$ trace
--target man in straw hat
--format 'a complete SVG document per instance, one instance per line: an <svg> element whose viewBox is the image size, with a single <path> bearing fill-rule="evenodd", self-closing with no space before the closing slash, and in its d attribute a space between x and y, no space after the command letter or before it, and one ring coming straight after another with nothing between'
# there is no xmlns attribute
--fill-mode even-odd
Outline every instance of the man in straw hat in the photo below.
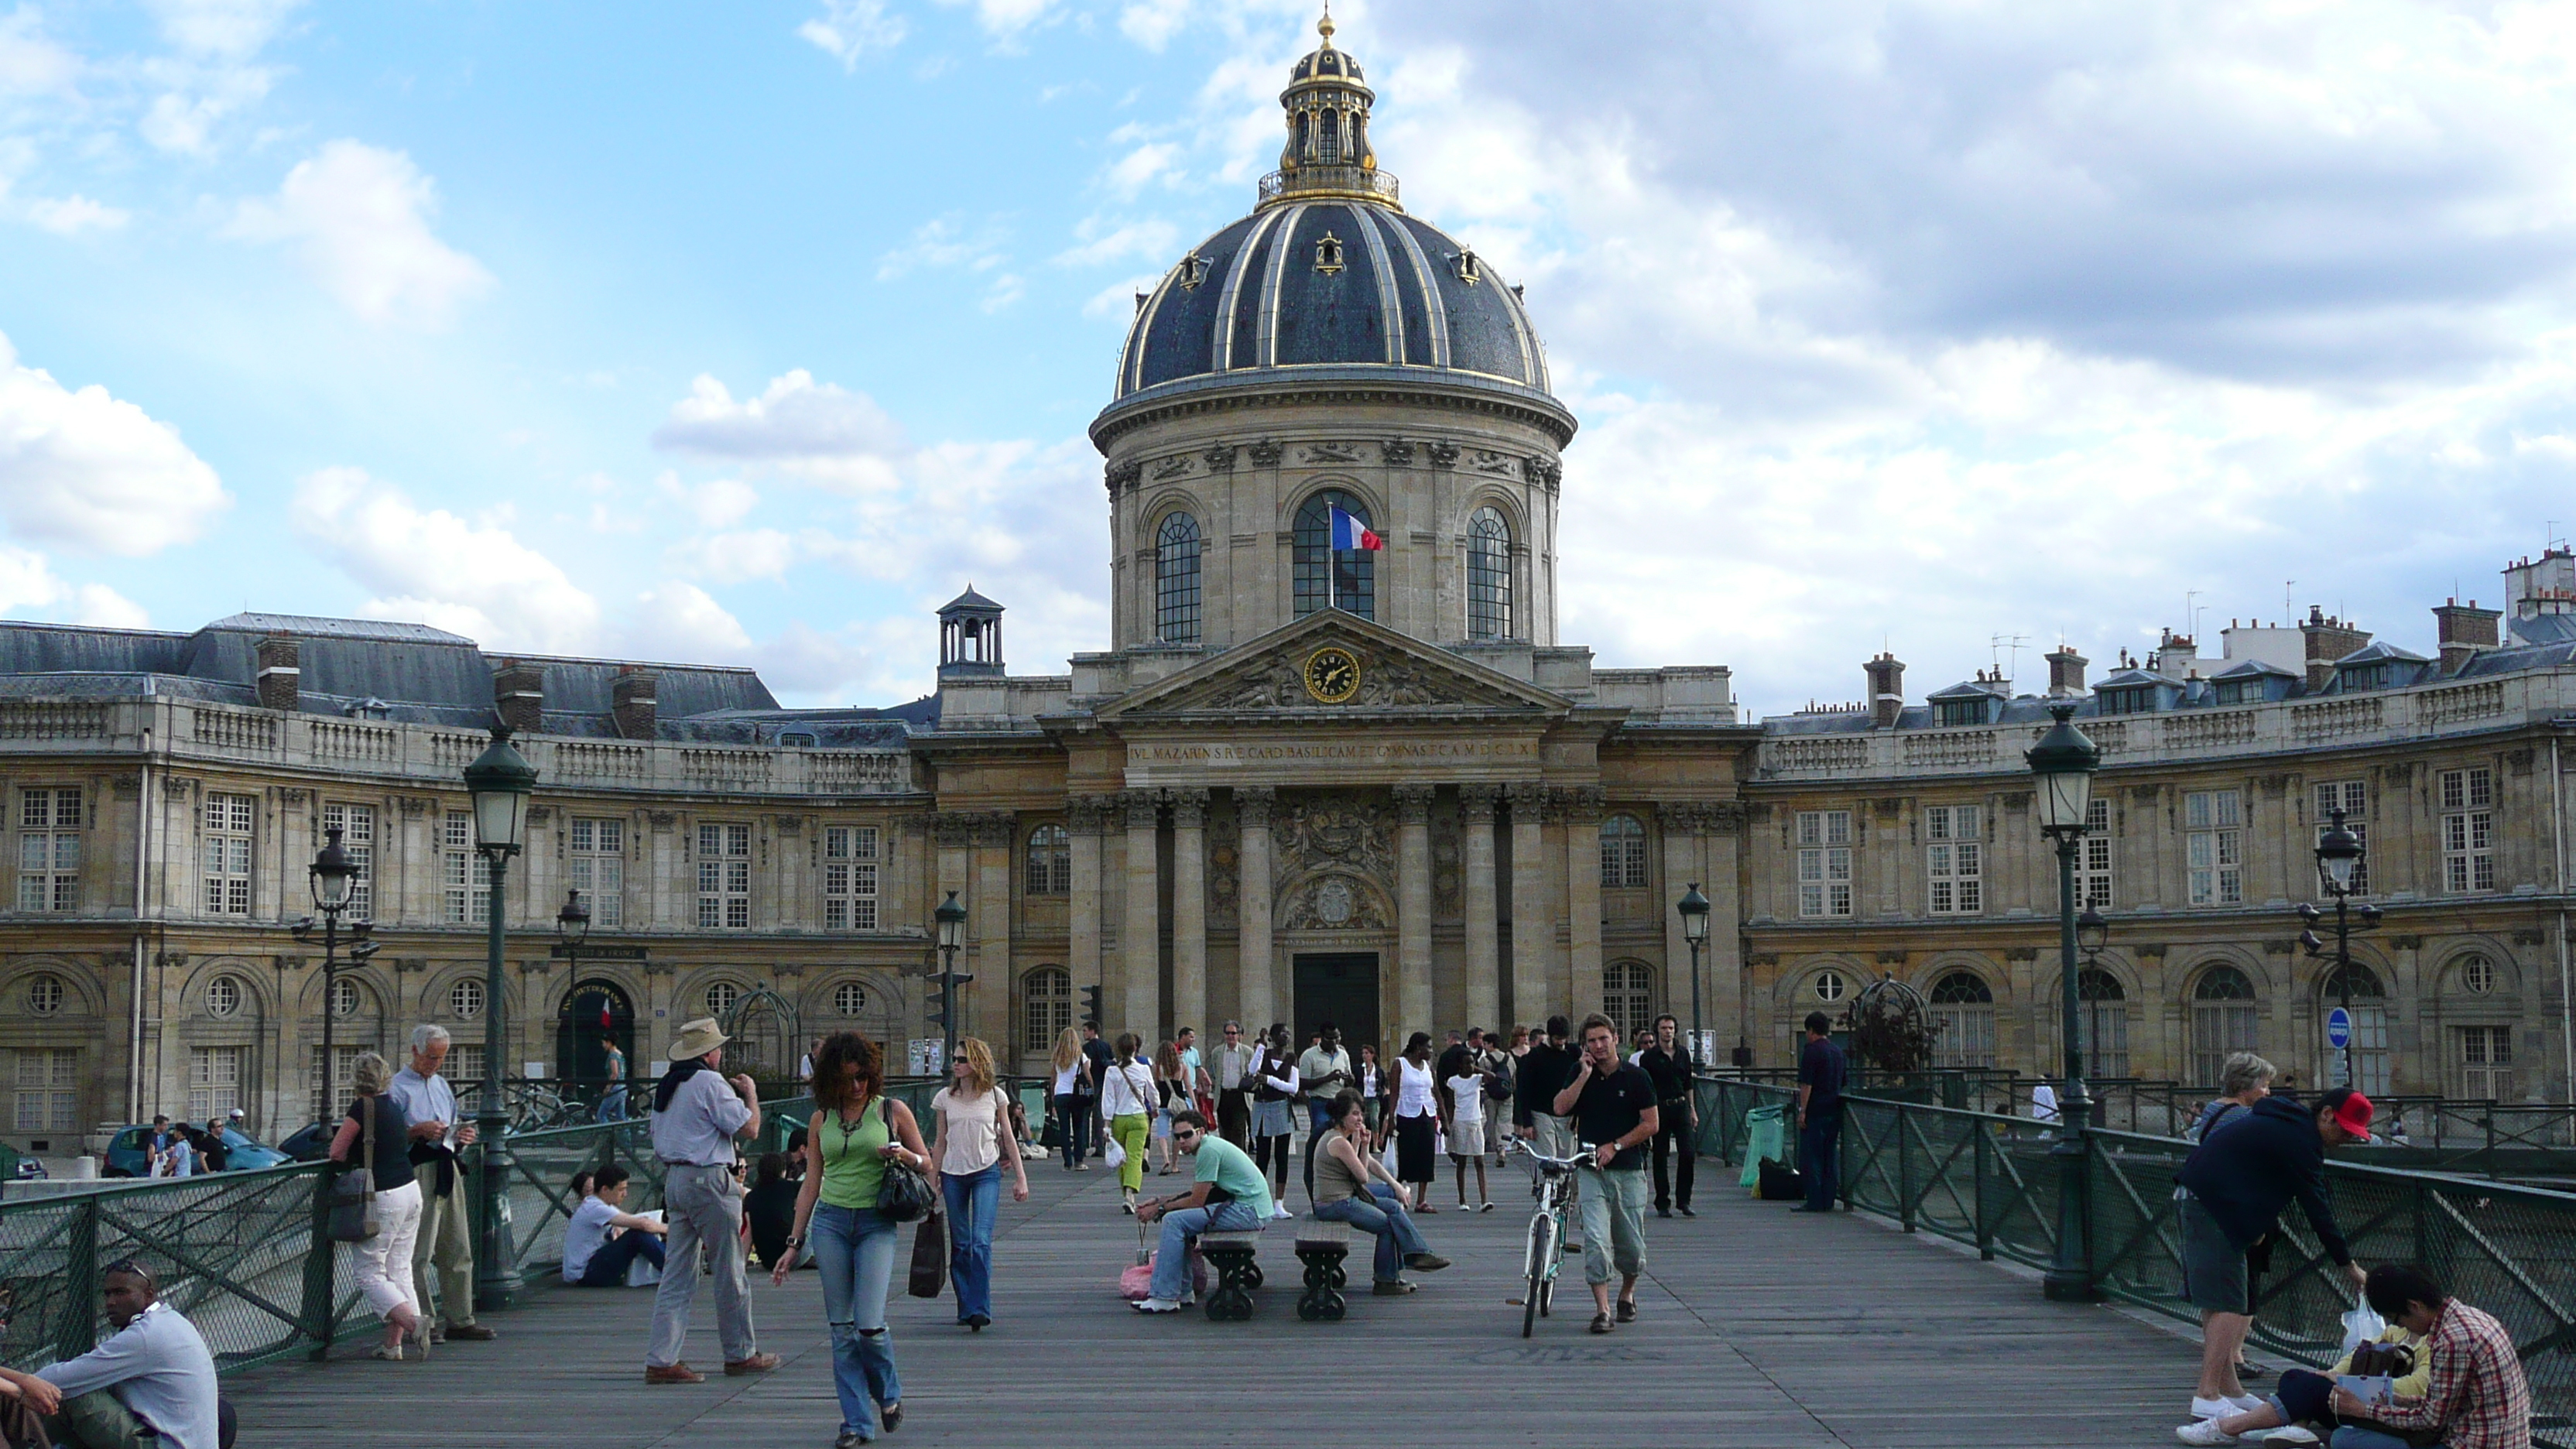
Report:
<svg viewBox="0 0 2576 1449"><path fill-rule="evenodd" d="M758 1133L762 1117L754 1082L745 1074L726 1079L717 1072L726 1038L713 1018L686 1021L670 1049L670 1067L655 1089L649 1125L654 1152L665 1168L664 1199L668 1224L667 1263L657 1291L645 1372L647 1384L699 1383L705 1378L680 1359L698 1276L695 1267L701 1244L712 1261L719 1329L729 1377L760 1374L778 1366L778 1356L759 1352L747 1291L741 1242L742 1188L733 1175L737 1139Z"/></svg>

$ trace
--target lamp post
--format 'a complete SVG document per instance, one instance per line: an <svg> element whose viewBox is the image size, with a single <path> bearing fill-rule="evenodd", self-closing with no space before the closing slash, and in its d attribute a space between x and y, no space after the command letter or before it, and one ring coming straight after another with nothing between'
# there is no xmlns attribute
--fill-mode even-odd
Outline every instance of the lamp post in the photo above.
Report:
<svg viewBox="0 0 2576 1449"><path fill-rule="evenodd" d="M1681 918L1683 933L1690 949L1692 977L1692 1032L1690 1049L1686 1056L1694 1073L1702 1067L1699 1059L1704 1038L1701 962L1710 924L1711 902L1702 894L1698 883L1691 883L1676 908Z"/></svg>
<svg viewBox="0 0 2576 1449"><path fill-rule="evenodd" d="M307 869L311 893L322 922L324 954L322 1064L316 1120L331 1122L331 1098L338 1084L335 1079L336 974L342 934L339 921L351 906L360 869L341 844L342 827L327 827L325 845ZM351 922L347 934L352 965L372 958L382 947L371 938L372 924L364 920ZM293 924L292 933L299 942L309 941L315 922L309 915Z"/></svg>
<svg viewBox="0 0 2576 1449"><path fill-rule="evenodd" d="M934 912L940 961L940 1021L943 1031L943 1053L938 1071L944 1076L953 1060L957 1035L955 987L973 977L959 975L955 969L957 953L961 946L967 911L957 900L957 892L952 890Z"/></svg>
<svg viewBox="0 0 2576 1449"><path fill-rule="evenodd" d="M2090 1101L2082 1081L2075 862L2088 819L2091 783L2100 761L2100 750L2071 722L2077 706L2071 702L2050 705L2054 724L2025 756L2036 778L2041 830L2054 841L2059 864L2061 988L2063 1015L2064 1080L2059 1101L2062 1129L2052 1153L2059 1171L2058 1231L2055 1256L2044 1276L2045 1296L2058 1301L2090 1301L2098 1296L2092 1281L2088 1232L2089 1148L2086 1132Z"/></svg>
<svg viewBox="0 0 2576 1449"><path fill-rule="evenodd" d="M2348 904L2358 869L2367 855L2359 836L2348 827L2345 809L2333 808L2328 829L2322 834L2315 849L2324 886L2335 902L2335 977L2346 1036L2340 1048L2343 1086L2358 1087L2354 1053L2356 1030L2352 1012L2349 940L2352 928ZM2302 903L2297 912L2305 927L2298 941L2312 959L2323 955L2323 944L2314 929L2321 917L2314 904ZM2360 912L2362 929L2376 929L2385 917L2376 904L2365 904Z"/></svg>
<svg viewBox="0 0 2576 1449"><path fill-rule="evenodd" d="M577 989L581 980L578 966L579 952L586 939L591 922L590 912L581 903L580 890L568 889L565 903L558 911L555 924L560 952L566 962L572 984ZM601 1102L593 1104L595 1113L622 1083L612 1080L602 1087ZM567 1010L577 1004L577 1000L568 1000Z"/></svg>
<svg viewBox="0 0 2576 1449"><path fill-rule="evenodd" d="M506 1143L508 1116L503 1097L505 1058L508 1047L504 962L505 884L508 859L524 849L528 802L539 774L511 744L509 727L495 726L487 749L462 772L470 795L477 848L486 863L488 885L485 1072L478 1116L480 1231L476 1245L476 1306L479 1312L505 1310L521 1287L505 1219L508 1179L515 1165Z"/></svg>

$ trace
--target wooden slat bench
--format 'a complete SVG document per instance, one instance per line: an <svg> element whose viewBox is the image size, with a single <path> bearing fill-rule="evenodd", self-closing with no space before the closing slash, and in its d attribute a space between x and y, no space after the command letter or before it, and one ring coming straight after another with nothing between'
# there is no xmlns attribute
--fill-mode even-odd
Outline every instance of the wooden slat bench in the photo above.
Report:
<svg viewBox="0 0 2576 1449"><path fill-rule="evenodd" d="M1203 1233L1198 1239L1199 1251L1217 1271L1218 1283L1208 1297L1204 1310L1211 1321L1246 1320L1252 1315L1253 1301L1249 1293L1262 1287L1264 1279L1255 1256L1261 1233L1257 1231L1223 1231Z"/></svg>
<svg viewBox="0 0 2576 1449"><path fill-rule="evenodd" d="M1346 1224L1310 1218L1299 1221L1294 1251L1304 1266L1304 1290L1296 1305L1300 1318L1309 1321L1336 1321L1345 1317L1346 1305L1341 1291L1347 1284L1345 1261L1350 1251L1352 1235Z"/></svg>

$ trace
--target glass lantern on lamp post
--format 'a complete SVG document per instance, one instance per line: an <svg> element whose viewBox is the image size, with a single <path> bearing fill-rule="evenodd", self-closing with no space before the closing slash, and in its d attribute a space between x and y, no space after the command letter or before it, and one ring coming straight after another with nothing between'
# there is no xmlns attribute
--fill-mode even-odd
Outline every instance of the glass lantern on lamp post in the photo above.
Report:
<svg viewBox="0 0 2576 1449"><path fill-rule="evenodd" d="M1681 919L1682 931L1690 949L1692 978L1691 996L1693 1012L1690 1050L1686 1055L1692 1072L1702 1071L1706 1059L1702 991L1702 959L1710 924L1711 902L1701 891L1698 883L1691 883L1676 907Z"/></svg>
<svg viewBox="0 0 2576 1449"><path fill-rule="evenodd" d="M506 1309L522 1287L514 1262L506 1213L507 1189L514 1163L507 1144L508 1115L503 1095L508 1043L504 960L505 884L508 860L525 849L528 806L539 774L512 745L509 728L494 727L489 747L462 771L471 802L477 849L484 859L487 877L486 1039L482 1098L477 1116L480 1229L476 1246L476 1306L479 1311Z"/></svg>
<svg viewBox="0 0 2576 1449"><path fill-rule="evenodd" d="M2089 1173L2087 1123L2091 1103L2083 1083L2079 1022L2078 910L2076 900L2076 859L2088 821L2093 776L2100 764L2100 751L2073 722L2077 706L2070 701L2049 706L2054 723L2025 757L2034 775L2041 830L2054 842L2059 864L2061 989L2064 1069L2059 1099L2062 1129L2052 1155L2059 1165L2059 1228L2054 1258L2043 1279L2047 1297L2058 1300L2087 1301L2099 1297L2092 1282L2087 1203Z"/></svg>

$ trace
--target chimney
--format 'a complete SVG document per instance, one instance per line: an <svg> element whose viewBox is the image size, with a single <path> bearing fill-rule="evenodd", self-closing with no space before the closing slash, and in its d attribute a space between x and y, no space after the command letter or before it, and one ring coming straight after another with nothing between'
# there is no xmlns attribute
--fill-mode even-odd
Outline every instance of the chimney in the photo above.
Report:
<svg viewBox="0 0 2576 1449"><path fill-rule="evenodd" d="M2436 617L2440 659L2440 673L2445 676L2457 675L2480 651L2497 648L2500 643L2499 624L2503 611L2479 608L2473 598L2465 607L2454 598L2432 611Z"/></svg>
<svg viewBox="0 0 2576 1449"><path fill-rule="evenodd" d="M2060 649L2044 656L2049 668L2049 697L2055 699L2077 698L2085 693L2085 671L2090 661L2070 647L2062 644Z"/></svg>
<svg viewBox="0 0 2576 1449"><path fill-rule="evenodd" d="M1864 664L1874 728L1893 728L1899 723L1904 705L1902 683L1905 666L1890 653L1885 652Z"/></svg>
<svg viewBox="0 0 2576 1449"><path fill-rule="evenodd" d="M525 735L541 733L544 702L544 669L516 660L506 660L494 673L495 706L503 724L516 733Z"/></svg>
<svg viewBox="0 0 2576 1449"><path fill-rule="evenodd" d="M2306 686L2311 693L2320 691L2333 675L2335 662L2366 645L2372 636L2337 618L2323 615L2320 606L2312 605L2309 617L2300 626L2305 642Z"/></svg>
<svg viewBox="0 0 2576 1449"><path fill-rule="evenodd" d="M657 676L632 666L622 666L612 682L612 715L620 738L648 740L656 737L657 699Z"/></svg>
<svg viewBox="0 0 2576 1449"><path fill-rule="evenodd" d="M260 707L286 711L296 711L300 702L299 642L293 637L271 637L258 640L255 646L255 699Z"/></svg>

